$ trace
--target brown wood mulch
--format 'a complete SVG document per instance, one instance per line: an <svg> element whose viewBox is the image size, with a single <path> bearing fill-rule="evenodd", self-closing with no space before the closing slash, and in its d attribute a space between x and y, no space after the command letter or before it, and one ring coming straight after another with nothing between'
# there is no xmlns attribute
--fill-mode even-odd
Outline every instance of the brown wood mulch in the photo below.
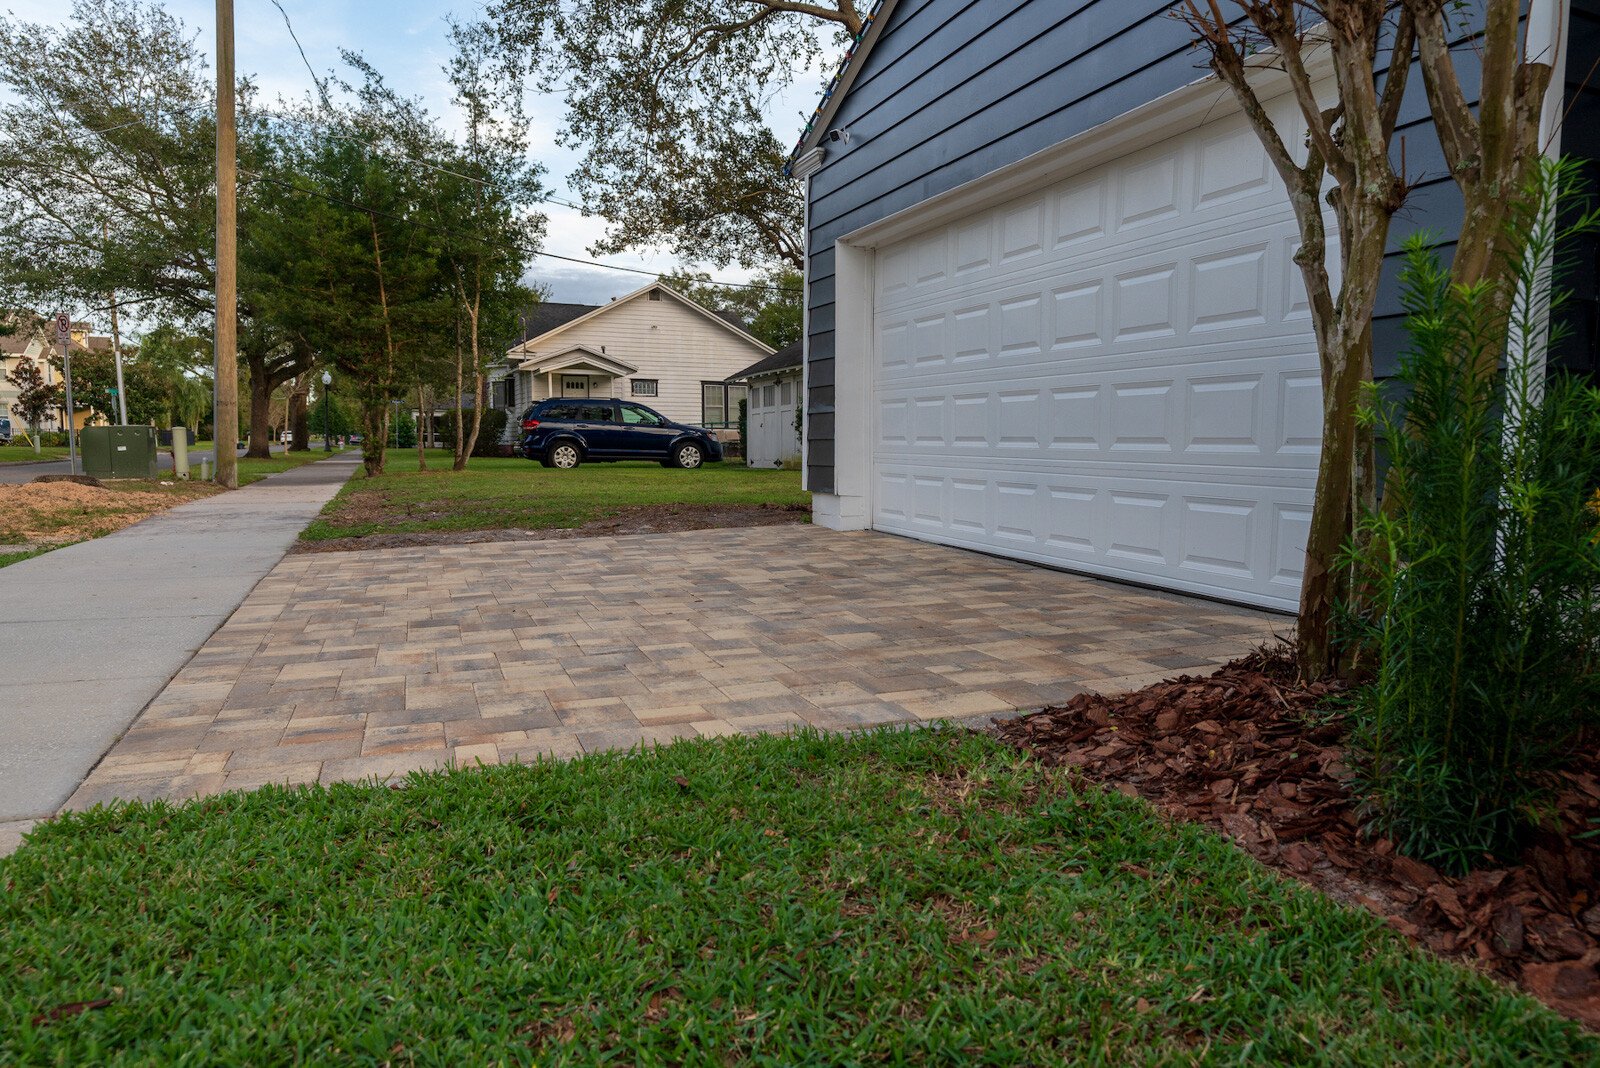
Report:
<svg viewBox="0 0 1600 1068"><path fill-rule="evenodd" d="M1600 826L1600 755L1591 736L1561 779L1556 805L1561 830L1543 832L1528 844L1517 865L1481 868L1464 877L1448 876L1423 863L1395 854L1393 843L1363 834L1349 789L1340 721L1320 707L1333 690L1326 684L1302 688L1292 661L1280 651L1262 651L1233 662L1208 677L1183 676L1123 696L1078 695L1064 706L997 724L998 736L1049 765L1077 767L1088 778L1150 800L1174 817L1217 827L1259 860L1345 901L1365 906L1402 933L1444 955L1472 960L1588 1026L1600 1030L1600 837L1577 837Z"/></svg>
<svg viewBox="0 0 1600 1068"><path fill-rule="evenodd" d="M631 506L618 509L615 513L571 528L526 529L444 530L372 535L296 542L292 553L323 553L440 545L455 545L505 541L539 541L787 524L806 521L809 517L809 505L758 504L754 505L718 505L684 504Z"/></svg>

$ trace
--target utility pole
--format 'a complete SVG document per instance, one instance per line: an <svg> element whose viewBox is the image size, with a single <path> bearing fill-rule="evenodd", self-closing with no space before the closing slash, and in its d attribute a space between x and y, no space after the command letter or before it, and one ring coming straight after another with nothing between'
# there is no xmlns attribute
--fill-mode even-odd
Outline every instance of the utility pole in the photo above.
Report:
<svg viewBox="0 0 1600 1068"><path fill-rule="evenodd" d="M217 198L215 275L216 297L214 372L216 395L214 422L216 483L228 489L238 488L236 445L238 425L237 338L237 240L234 15L233 0L216 0L217 78L216 194Z"/></svg>
<svg viewBox="0 0 1600 1068"><path fill-rule="evenodd" d="M119 425L128 425L122 362L120 348L120 337L118 311L114 288L108 293L109 299L117 396L119 413ZM103 221L103 234L109 246L109 221Z"/></svg>

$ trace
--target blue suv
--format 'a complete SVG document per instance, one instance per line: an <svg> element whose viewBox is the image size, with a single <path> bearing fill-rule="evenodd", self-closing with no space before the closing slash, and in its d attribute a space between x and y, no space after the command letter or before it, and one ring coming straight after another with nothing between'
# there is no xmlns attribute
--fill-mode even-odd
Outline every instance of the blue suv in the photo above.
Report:
<svg viewBox="0 0 1600 1068"><path fill-rule="evenodd" d="M633 402L599 399L559 398L536 403L522 414L521 452L526 457L539 460L544 466L571 470L585 461L657 460L664 466L694 469L723 458L722 447L707 429L673 422L649 408Z"/></svg>

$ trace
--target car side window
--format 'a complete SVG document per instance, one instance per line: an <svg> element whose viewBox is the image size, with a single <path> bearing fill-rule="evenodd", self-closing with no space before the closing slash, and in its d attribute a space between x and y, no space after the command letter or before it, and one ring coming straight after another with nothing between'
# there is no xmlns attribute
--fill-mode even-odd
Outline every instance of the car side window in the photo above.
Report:
<svg viewBox="0 0 1600 1068"><path fill-rule="evenodd" d="M557 405L546 409L541 418L547 421L576 421L578 417L577 407L572 405Z"/></svg>
<svg viewBox="0 0 1600 1068"><path fill-rule="evenodd" d="M579 420L586 422L614 422L612 409L610 405L583 405L580 410Z"/></svg>
<svg viewBox="0 0 1600 1068"><path fill-rule="evenodd" d="M658 426L662 425L662 420L653 413L636 405L622 404L620 408L623 423L629 425L652 426Z"/></svg>

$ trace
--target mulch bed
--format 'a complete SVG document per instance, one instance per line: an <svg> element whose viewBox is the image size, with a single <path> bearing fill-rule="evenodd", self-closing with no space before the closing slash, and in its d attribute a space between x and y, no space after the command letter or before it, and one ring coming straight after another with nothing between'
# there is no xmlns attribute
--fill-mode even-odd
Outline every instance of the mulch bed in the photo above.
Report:
<svg viewBox="0 0 1600 1068"><path fill-rule="evenodd" d="M635 506L622 509L615 514L574 527L533 530L523 529L451 530L386 534L296 542L293 553L318 553L508 541L535 541L658 533L719 528L740 528L802 522L809 516L809 505L706 505L676 504Z"/></svg>
<svg viewBox="0 0 1600 1068"><path fill-rule="evenodd" d="M1557 805L1563 833L1543 832L1530 843L1516 866L1483 868L1458 879L1395 853L1392 842L1363 835L1349 789L1340 721L1321 707L1332 692L1330 686L1301 687L1292 661L1282 652L1263 651L1230 663L1209 677L1181 677L1121 696L1078 695L1064 706L997 724L998 736L1047 764L1077 767L1087 777L1157 804L1175 817L1216 826L1259 860L1381 916L1395 929L1444 955L1471 959L1589 1027L1600 1029L1600 838L1575 836L1600 826L1600 739L1588 738L1562 780Z"/></svg>

